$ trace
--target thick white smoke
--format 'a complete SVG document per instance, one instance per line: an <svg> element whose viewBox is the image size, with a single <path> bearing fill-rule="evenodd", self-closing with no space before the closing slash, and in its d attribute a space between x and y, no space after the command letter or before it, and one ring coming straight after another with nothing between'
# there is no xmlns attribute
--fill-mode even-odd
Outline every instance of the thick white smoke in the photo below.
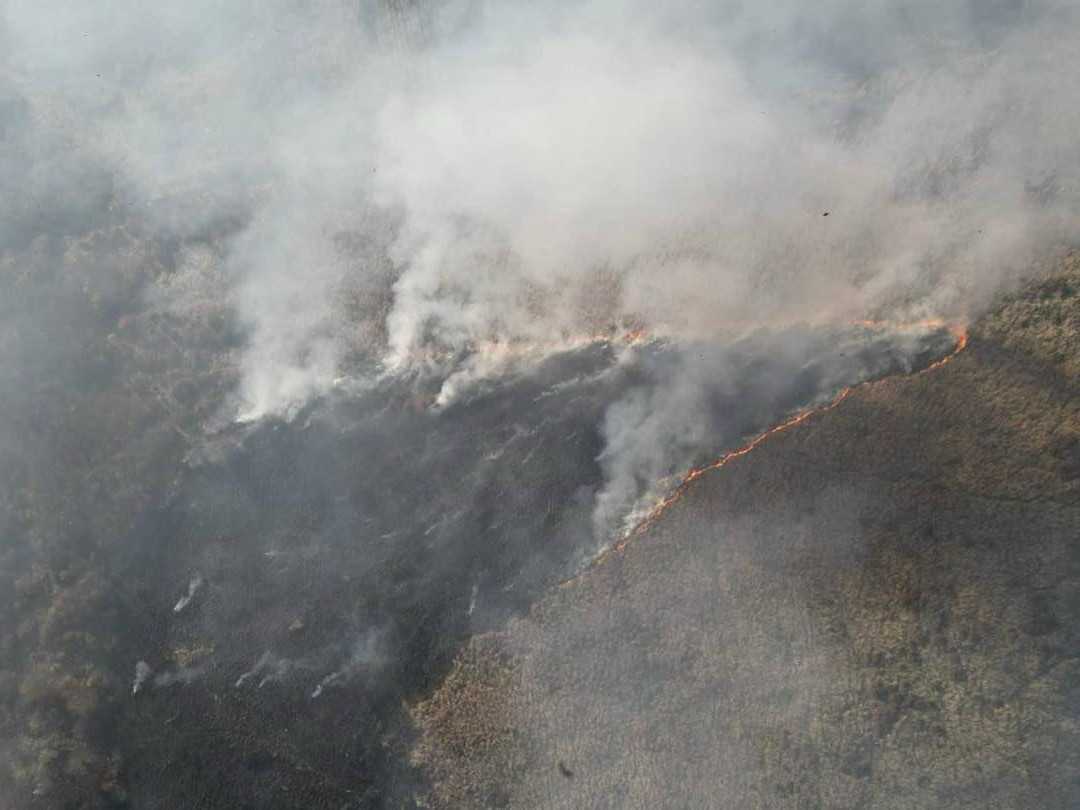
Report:
<svg viewBox="0 0 1080 810"><path fill-rule="evenodd" d="M477 346L562 345L566 339L639 326L697 340L763 323L879 316L963 318L1019 276L1037 250L1074 235L1079 196L1080 116L1071 81L1080 71L1080 14L1071 2L893 2L645 3L638 0L342 2L200 2L151 8L125 0L108 4L9 0L2 32L4 86L30 110L3 163L7 183L33 193L70 185L87 166L106 167L118 192L165 233L224 241L231 302L249 332L241 363L240 417L286 413L329 387L358 353L394 369L447 357L460 364L445 399L464 381L505 365L476 355ZM620 403L609 420L609 465L623 426L691 424L697 395L673 393ZM660 472L668 453L635 442L635 476ZM691 408L679 419L657 419L646 411L658 406ZM70 144L44 153L41 143Z"/></svg>
<svg viewBox="0 0 1080 810"><path fill-rule="evenodd" d="M12 0L5 15L5 81L28 101L40 126L63 133L90 159L106 161L135 201L151 208L169 229L193 232L229 215L247 223L231 249L237 307L251 329L243 392L250 415L287 409L333 381L352 336L340 296L369 271L394 289L375 351L406 364L433 342L456 348L481 339L547 339L624 319L696 334L733 321L855 313L898 304L952 315L980 302L1022 264L1033 242L1064 231L1075 213L1078 116L1068 80L1079 66L1076 11L1067 4L877 3L656 4L599 0L548 4L504 3L194 3L171 7ZM352 259L336 237L348 232L387 249L395 270ZM71 167L40 165L40 176Z"/></svg>

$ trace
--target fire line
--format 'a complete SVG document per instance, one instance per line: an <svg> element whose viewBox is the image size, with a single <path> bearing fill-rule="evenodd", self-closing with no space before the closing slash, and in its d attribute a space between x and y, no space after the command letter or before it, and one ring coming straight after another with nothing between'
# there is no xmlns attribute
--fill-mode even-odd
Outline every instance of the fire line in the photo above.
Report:
<svg viewBox="0 0 1080 810"><path fill-rule="evenodd" d="M674 489L650 510L646 516L618 540L591 561L585 570L598 565L610 555L622 552L633 539L641 535L658 522L663 515L682 498L695 482L709 473L723 468L731 462L748 454L774 436L787 431L808 420L813 416L827 412L839 406L855 390L884 380L867 381L841 389L831 401L823 405L802 410L781 423L761 433L740 447L725 453L713 462L691 469ZM917 371L912 376L924 374L944 366L965 350L968 344L968 331L962 326L935 321L926 321L904 326L948 330L954 337L956 342L951 352L942 358ZM856 325L879 329L890 325L877 321L859 321ZM562 582L563 587L576 580L583 571Z"/></svg>

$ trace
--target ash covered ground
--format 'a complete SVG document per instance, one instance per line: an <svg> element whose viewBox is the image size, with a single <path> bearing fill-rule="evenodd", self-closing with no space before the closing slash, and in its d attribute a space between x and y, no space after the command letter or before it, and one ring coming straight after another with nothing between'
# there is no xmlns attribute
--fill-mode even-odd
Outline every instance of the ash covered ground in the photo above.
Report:
<svg viewBox="0 0 1080 810"><path fill-rule="evenodd" d="M402 706L433 689L468 636L500 627L548 588L578 573L610 540L594 530L598 496L607 487L602 461L605 417L614 405L672 384L671 370L692 362L710 369L701 386L709 433L694 437L697 454L667 459L672 478L799 411L828 401L844 386L922 368L951 351L955 340L947 331L921 328L900 337L883 330L806 328L752 336L728 347L651 345L629 348L604 342L558 355L515 377L489 380L442 409L430 406L443 380L381 379L318 402L287 421L230 430L189 455L190 467L165 509L148 514L123 546L131 555L114 563L121 579L138 583L124 646L151 670L124 706L119 739L138 806L183 792L190 772L173 770L177 759L197 758L207 801L291 802L281 789L275 738L361 804L408 796L409 775L403 754L410 728ZM244 741L243 756L262 765L239 769L231 751L238 728L210 744L198 718L208 702L223 719L257 714L266 742ZM641 497L664 495L663 481L642 482Z"/></svg>
<svg viewBox="0 0 1080 810"><path fill-rule="evenodd" d="M894 377L858 390L839 404L696 481L657 523L588 573L538 599L528 614L470 641L435 694L412 709L422 735L413 757L433 778L433 807L617 807L1070 808L1080 796L1080 664L1077 634L1080 587L1080 410L1075 349L1080 321L1080 261L1075 257L974 325L967 350L926 375Z"/></svg>
<svg viewBox="0 0 1080 810"><path fill-rule="evenodd" d="M936 3L736 2L365 0L236 0L167 5L10 0L0 18L0 740L0 808L763 807L1070 807L1076 804L1077 275L1079 119L1071 79L1080 72L1080 11L1060 0ZM682 478L800 413L814 414L682 487ZM654 504L676 490L682 497L642 525Z"/></svg>

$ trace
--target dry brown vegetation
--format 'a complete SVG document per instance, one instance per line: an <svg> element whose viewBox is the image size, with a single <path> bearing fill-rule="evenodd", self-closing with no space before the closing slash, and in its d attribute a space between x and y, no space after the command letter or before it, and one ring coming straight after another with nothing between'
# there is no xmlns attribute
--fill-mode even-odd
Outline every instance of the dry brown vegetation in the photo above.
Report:
<svg viewBox="0 0 1080 810"><path fill-rule="evenodd" d="M148 305L182 282L189 263L124 224L110 224L77 236L37 238L23 250L0 257L5 333L0 355L10 376L3 390L7 435L1 435L0 505L7 542L0 549L0 607L6 620L0 630L0 809L32 806L99 807L122 801L121 765L106 743L117 696L131 687L117 679L115 666L123 639L117 591L123 587L110 570L109 555L137 518L169 489L191 438L220 401L231 377L224 300L186 299L186 307Z"/></svg>
<svg viewBox="0 0 1080 810"><path fill-rule="evenodd" d="M433 693L409 708L420 737L410 755L434 785L427 800L434 807L1071 807L1080 770L1080 673L1075 630L1080 614L1080 400L1080 260L1074 255L974 325L969 350L940 370L865 386L837 407L698 482L681 503L622 554L547 597L502 632L474 638ZM120 581L109 558L136 518L169 494L185 453L235 379L225 295L206 295L223 279L213 244L189 245L172 256L119 224L70 239L38 240L0 264L8 290L4 357L34 356L37 374L10 385L15 464L0 470L9 543L0 549L0 606L11 619L0 630L0 808L130 805L124 762L114 744L122 732L177 784L199 786L200 762L154 751L164 723L177 717L174 736L221 767L285 774L316 807L355 790L355 774L334 773L318 744L305 749L284 731L289 721L254 703L220 704L211 694L188 689L149 708L129 703L131 663L145 652L129 648L124 629L141 583ZM216 651L195 634L158 653L171 667L203 666ZM352 720L323 716L343 736Z"/></svg>
<svg viewBox="0 0 1080 810"><path fill-rule="evenodd" d="M698 483L660 522L619 554L546 598L503 635L476 640L438 692L415 712L423 737L416 754L434 776L433 807L1068 808L1080 798L1080 531L1079 260L1073 255L974 325L969 350L933 373L879 382Z"/></svg>

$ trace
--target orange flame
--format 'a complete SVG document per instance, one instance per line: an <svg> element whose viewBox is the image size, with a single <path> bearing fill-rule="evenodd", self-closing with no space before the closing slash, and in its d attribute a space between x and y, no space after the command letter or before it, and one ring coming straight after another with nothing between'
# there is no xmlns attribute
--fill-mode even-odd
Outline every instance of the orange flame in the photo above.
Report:
<svg viewBox="0 0 1080 810"><path fill-rule="evenodd" d="M827 404L801 411L781 423L758 435L740 447L724 454L718 459L708 464L691 469L674 489L650 510L646 516L616 542L605 550L590 563L589 567L595 566L611 554L622 552L631 541L656 524L669 509L682 498L695 482L709 473L724 467L733 461L748 454L772 437L791 429L814 416L834 409L850 395L854 390L881 381L875 380L844 388ZM944 357L916 372L921 375L942 367L964 351L968 344L968 334L965 326L937 321L929 320L901 325L878 321L859 321L853 324L875 329L891 328L906 329L947 329L956 340L953 350ZM576 575L562 584L568 584L575 580Z"/></svg>
<svg viewBox="0 0 1080 810"><path fill-rule="evenodd" d="M716 460L706 465L691 469L675 489L651 509L647 515L630 531L611 548L615 551L621 551L632 538L641 534L658 521L661 516L675 503L681 499L691 485L708 473L720 469L736 459L748 454L770 438L802 423L814 415L833 409L849 396L854 388L846 387L840 391L832 401L825 405L801 411L780 424L760 434L742 446L726 453Z"/></svg>

